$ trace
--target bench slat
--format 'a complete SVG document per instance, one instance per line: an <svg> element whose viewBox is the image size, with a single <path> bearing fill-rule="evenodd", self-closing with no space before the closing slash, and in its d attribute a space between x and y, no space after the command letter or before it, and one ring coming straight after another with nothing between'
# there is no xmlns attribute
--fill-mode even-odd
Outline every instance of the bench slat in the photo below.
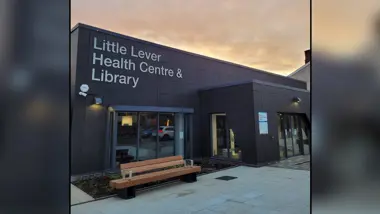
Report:
<svg viewBox="0 0 380 214"><path fill-rule="evenodd" d="M139 173L148 171L158 169L163 169L163 168L175 166L180 165L184 165L184 160L176 160L178 161L173 161L161 163L149 165L139 167L129 168L124 171L132 171L134 173Z"/></svg>
<svg viewBox="0 0 380 214"><path fill-rule="evenodd" d="M183 175L199 172L201 171L201 170L200 166L194 166L192 167L184 167L172 169L141 175L133 177L130 179L119 179L110 181L110 186L117 189L121 189L125 188L142 184L151 183L149 182L164 180L170 178L177 177Z"/></svg>
<svg viewBox="0 0 380 214"><path fill-rule="evenodd" d="M169 157L155 159L142 161L141 161L129 163L124 164L120 164L120 169L123 170L127 169L132 168L140 167L149 165L163 163L173 161L183 160L183 157L181 156L173 156Z"/></svg>

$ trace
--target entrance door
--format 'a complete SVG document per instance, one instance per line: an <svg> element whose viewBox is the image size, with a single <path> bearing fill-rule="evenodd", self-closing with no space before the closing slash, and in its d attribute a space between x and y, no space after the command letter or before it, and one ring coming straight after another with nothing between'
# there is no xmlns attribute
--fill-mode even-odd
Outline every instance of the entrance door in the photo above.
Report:
<svg viewBox="0 0 380 214"><path fill-rule="evenodd" d="M226 116L224 115L217 115L216 118L216 133L217 149L217 153L219 156L228 157L227 133L226 124Z"/></svg>
<svg viewBox="0 0 380 214"><path fill-rule="evenodd" d="M303 151L304 155L306 155L310 154L310 128L309 124L305 119L299 118L300 130L300 134L301 136L300 141L303 143L301 143L303 146Z"/></svg>
<svg viewBox="0 0 380 214"><path fill-rule="evenodd" d="M210 127L211 133L211 140L212 156L217 156L227 158L229 158L230 148L229 138L228 131L228 127L226 119L226 114L224 113L219 113L215 114L212 114L210 118L211 121L210 125L212 126Z"/></svg>
<svg viewBox="0 0 380 214"><path fill-rule="evenodd" d="M310 149L309 142L309 130L308 122L305 116L301 114L294 114L278 113L278 125L279 147L279 153L280 159L288 158L293 156L309 154Z"/></svg>
<svg viewBox="0 0 380 214"><path fill-rule="evenodd" d="M293 154L294 156L299 155L301 154L302 146L302 142L300 141L301 137L299 135L299 127L300 129L298 122L299 116L294 115L290 115L292 116L289 116L291 131L291 135L293 146Z"/></svg>

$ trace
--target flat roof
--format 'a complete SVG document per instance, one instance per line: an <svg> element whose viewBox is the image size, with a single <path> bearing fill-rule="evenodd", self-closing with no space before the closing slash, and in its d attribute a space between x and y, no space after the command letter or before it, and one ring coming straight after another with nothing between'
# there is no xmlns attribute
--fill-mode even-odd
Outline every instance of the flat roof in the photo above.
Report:
<svg viewBox="0 0 380 214"><path fill-rule="evenodd" d="M214 90L215 89L223 88L236 86L248 84L258 84L263 85L280 88L298 91L311 93L308 90L284 85L279 84L270 82L263 81L252 79L254 80L239 82L233 83L216 86L204 88L199 90L200 91ZM303 82L305 81L300 81Z"/></svg>
<svg viewBox="0 0 380 214"><path fill-rule="evenodd" d="M205 59L214 61L233 66L244 68L253 71L266 74L269 75L275 76L297 82L300 82L305 83L302 81L290 78L289 77L273 73L258 69L239 64L223 60L210 57L178 49L171 47L148 41L128 36L118 33L103 29L85 24L81 23L77 23L71 30L71 33L80 28L85 28L91 30L108 34L118 37L135 41L162 48L165 48L173 51L178 52L189 55L194 56Z"/></svg>

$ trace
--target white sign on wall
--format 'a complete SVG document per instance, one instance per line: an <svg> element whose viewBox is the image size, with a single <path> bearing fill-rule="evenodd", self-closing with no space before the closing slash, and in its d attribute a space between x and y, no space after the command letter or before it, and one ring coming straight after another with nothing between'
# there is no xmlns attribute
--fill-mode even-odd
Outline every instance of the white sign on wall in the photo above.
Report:
<svg viewBox="0 0 380 214"><path fill-rule="evenodd" d="M259 134L268 134L268 125L267 112L258 112L258 116L259 130Z"/></svg>
<svg viewBox="0 0 380 214"><path fill-rule="evenodd" d="M259 122L267 122L267 112L258 112L258 118Z"/></svg>
<svg viewBox="0 0 380 214"><path fill-rule="evenodd" d="M93 38L92 55L91 61L93 66L97 65L103 68L99 69L92 68L92 81L96 81L109 83L130 85L132 88L136 88L141 78L137 76L137 72L145 73L150 75L165 76L163 77L183 79L181 68L173 68L167 67L167 62L163 60L164 56L160 54L140 49L132 45L126 46L115 41L105 40L95 37ZM134 61L139 59L139 62ZM108 68L113 70L114 71L108 70Z"/></svg>

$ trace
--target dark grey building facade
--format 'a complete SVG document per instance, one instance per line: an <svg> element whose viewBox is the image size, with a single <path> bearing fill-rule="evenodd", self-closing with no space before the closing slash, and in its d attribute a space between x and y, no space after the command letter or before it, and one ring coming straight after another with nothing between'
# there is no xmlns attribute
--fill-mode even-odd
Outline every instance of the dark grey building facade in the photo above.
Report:
<svg viewBox="0 0 380 214"><path fill-rule="evenodd" d="M265 164L269 162L296 155L309 154L309 134L309 94L306 89L306 83L292 79L239 65L194 54L133 38L82 24L78 24L71 32L71 106L72 131L71 139L72 175L115 168L121 163L182 154L186 158L214 157L258 165Z"/></svg>

